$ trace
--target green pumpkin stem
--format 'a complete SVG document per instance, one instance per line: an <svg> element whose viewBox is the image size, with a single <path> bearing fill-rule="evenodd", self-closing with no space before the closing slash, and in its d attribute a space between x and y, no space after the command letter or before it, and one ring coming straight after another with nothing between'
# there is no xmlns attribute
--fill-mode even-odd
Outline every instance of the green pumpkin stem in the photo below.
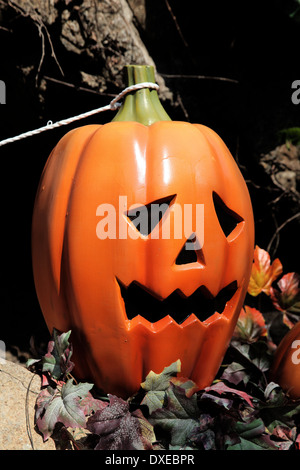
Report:
<svg viewBox="0 0 300 470"><path fill-rule="evenodd" d="M158 121L170 121L170 118L164 109L159 99L156 89L143 88L127 94L121 107L112 121L134 121L146 125L150 125ZM155 75L153 66L141 65L126 65L127 79L127 86L129 86L144 82L151 82L155 83Z"/></svg>

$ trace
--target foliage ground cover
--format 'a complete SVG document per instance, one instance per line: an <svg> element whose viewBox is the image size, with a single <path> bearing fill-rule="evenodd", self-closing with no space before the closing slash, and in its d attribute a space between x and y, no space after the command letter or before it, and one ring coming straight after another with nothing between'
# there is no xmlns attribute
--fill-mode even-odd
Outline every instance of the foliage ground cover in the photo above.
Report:
<svg viewBox="0 0 300 470"><path fill-rule="evenodd" d="M268 374L279 340L299 321L300 307L300 276L296 273L283 273L283 267L279 259L271 260L268 252L256 246L250 282L244 307L241 311L231 342L218 374L211 386L199 391L196 384L188 378L180 377L180 359L158 374L150 372L140 387L138 393L127 400L111 395L103 395L90 383L77 383L71 373L73 369L71 331L62 334L54 331L46 353L41 359L29 359L27 367L42 376L41 389L36 402L36 427L45 440L52 438L59 449L132 450L300 450L300 401L293 400L275 383L269 380Z"/></svg>

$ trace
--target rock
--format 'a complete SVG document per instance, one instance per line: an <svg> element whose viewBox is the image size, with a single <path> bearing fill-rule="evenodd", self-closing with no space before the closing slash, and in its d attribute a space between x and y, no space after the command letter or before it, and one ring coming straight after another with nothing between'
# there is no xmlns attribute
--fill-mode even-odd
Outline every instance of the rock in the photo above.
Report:
<svg viewBox="0 0 300 470"><path fill-rule="evenodd" d="M34 423L35 404L37 396L40 390L41 381L39 376L34 374L21 365L6 360L3 365L0 361L0 450L55 450L55 442L51 439L43 443L43 437L36 431Z"/></svg>
<svg viewBox="0 0 300 470"><path fill-rule="evenodd" d="M266 172L271 178L274 184L281 189L285 191L290 192L294 199L299 200L299 196L298 188L300 181L300 145L296 146L291 143L284 144L277 147L269 153L261 156L260 163Z"/></svg>
<svg viewBox="0 0 300 470"><path fill-rule="evenodd" d="M15 13L16 21L23 17L33 23L38 30L41 43L42 55L40 59L39 70L47 55L46 43L51 51L51 55L55 60L62 76L76 76L75 81L81 77L81 83L73 83L77 86L84 85L83 77L89 77L89 81L93 84L92 89L97 90L102 93L108 88L113 88L116 93L124 88L126 84L124 80L124 67L128 64L144 64L156 66L151 56L139 33L136 22L142 26L145 21L146 10L144 0L132 0L130 5L126 0L100 0L96 2L89 0L82 0L78 6L69 0L62 2L43 0L16 0L12 2L0 2L0 24L5 24L6 15ZM159 94L161 99L172 101L173 95L161 75L157 72L156 80L160 87ZM33 73L36 73L36 62L26 67L23 72L26 79L26 73L33 68ZM45 87L45 81L43 81L40 91L42 101L44 99ZM59 60L55 53L56 49L60 49ZM39 82L41 78L38 70L36 78Z"/></svg>

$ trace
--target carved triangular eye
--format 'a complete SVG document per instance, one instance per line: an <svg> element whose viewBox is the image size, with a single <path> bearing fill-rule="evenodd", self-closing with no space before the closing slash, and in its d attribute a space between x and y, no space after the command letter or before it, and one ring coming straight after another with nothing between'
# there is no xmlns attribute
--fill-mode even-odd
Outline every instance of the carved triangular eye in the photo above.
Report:
<svg viewBox="0 0 300 470"><path fill-rule="evenodd" d="M205 265L205 262L203 253L202 249L199 248L199 244L197 241L195 234L192 234L186 242L178 255L176 259L175 264L180 265L188 264L191 263L198 262L201 264Z"/></svg>
<svg viewBox="0 0 300 470"><path fill-rule="evenodd" d="M226 237L233 231L237 224L243 221L243 218L227 207L220 197L217 193L213 192L213 200L216 213L219 223Z"/></svg>
<svg viewBox="0 0 300 470"><path fill-rule="evenodd" d="M126 214L127 216L136 228L141 234L145 236L150 234L155 227L160 221L175 199L177 195L172 195L164 198L153 201L146 205L140 206L130 210Z"/></svg>

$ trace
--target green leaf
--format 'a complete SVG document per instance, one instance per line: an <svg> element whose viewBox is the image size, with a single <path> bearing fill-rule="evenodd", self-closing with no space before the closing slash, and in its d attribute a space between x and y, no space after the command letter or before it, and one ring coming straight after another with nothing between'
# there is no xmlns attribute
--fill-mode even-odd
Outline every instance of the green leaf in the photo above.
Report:
<svg viewBox="0 0 300 470"><path fill-rule="evenodd" d="M181 369L181 364L180 359L169 366L164 368L164 369L161 373L157 374L152 371L147 375L145 382L142 383L141 386L147 393L141 403L142 405L146 405L148 408L151 415L154 411L163 407L165 399L165 391L169 388L171 379L177 376Z"/></svg>
<svg viewBox="0 0 300 470"><path fill-rule="evenodd" d="M281 406L268 406L268 404L260 407L260 414L268 430L271 432L278 426L286 426L291 428L295 426L295 420L299 417L300 413L300 404L296 402L287 402Z"/></svg>
<svg viewBox="0 0 300 470"><path fill-rule="evenodd" d="M263 341L258 341L255 343L250 344L246 343L241 343L237 341L233 340L231 343L231 347L239 353L241 357L245 360L247 365L253 367L262 374L268 370L270 366L271 357L269 352L267 343Z"/></svg>
<svg viewBox="0 0 300 470"><path fill-rule="evenodd" d="M48 347L48 351L42 360L43 364L43 370L44 372L48 371L53 379L59 379L63 377L73 369L74 365L70 360L72 353L72 348L68 340L70 336L71 332L63 333L60 336L55 329L53 332L53 340L49 342Z"/></svg>
<svg viewBox="0 0 300 470"><path fill-rule="evenodd" d="M150 414L154 412L154 411L163 407L166 399L166 392L171 384L175 385L180 388L183 389L186 397L191 397L198 389L195 383L191 380L181 377L177 377L177 374L180 373L181 367L180 359L168 367L166 367L159 375L151 371L147 376L145 382L140 385L147 392L141 404L148 407Z"/></svg>
<svg viewBox="0 0 300 470"><path fill-rule="evenodd" d="M284 129L278 132L280 138L284 141L293 143L295 145L299 145L300 143L300 127L293 127L285 129ZM293 15L299 12L299 7L294 11Z"/></svg>
<svg viewBox="0 0 300 470"><path fill-rule="evenodd" d="M162 391L166 390L169 386L171 378L176 376L181 370L181 362L182 361L178 360L172 364L164 369L161 373L157 374L152 371L147 375L145 382L142 383L141 386L145 391Z"/></svg>
<svg viewBox="0 0 300 470"><path fill-rule="evenodd" d="M261 418L256 418L251 421L247 422L237 421L234 427L234 431L238 434L239 438L239 442L229 446L227 450L270 450L277 449L276 444L272 441L263 421Z"/></svg>
<svg viewBox="0 0 300 470"><path fill-rule="evenodd" d="M261 418L257 418L249 423L239 422L236 423L235 429L239 436L245 439L252 439L257 436L262 434L265 430L265 426Z"/></svg>
<svg viewBox="0 0 300 470"><path fill-rule="evenodd" d="M271 360L271 356L269 352L267 343L262 341L257 341L257 342L251 345L250 356L252 359L252 364L254 364L257 368L257 369L263 373L268 371L270 367Z"/></svg>
<svg viewBox="0 0 300 470"><path fill-rule="evenodd" d="M140 404L148 406L149 412L151 415L154 411L163 407L165 398L165 392L163 391L149 391L145 396Z"/></svg>
<svg viewBox="0 0 300 470"><path fill-rule="evenodd" d="M165 403L164 407L157 409L150 414L149 421L153 426L158 427L170 436L170 444L173 446L185 446L189 444L189 440L191 437L200 426L199 419L200 414L197 403L197 396L187 397L184 389L171 383L165 394Z"/></svg>
<svg viewBox="0 0 300 470"><path fill-rule="evenodd" d="M240 440L240 442L231 446L228 446L227 450L263 450L267 448L267 447L262 444L258 444L250 441L241 437Z"/></svg>
<svg viewBox="0 0 300 470"><path fill-rule="evenodd" d="M71 427L75 428L80 427L86 428L86 420L84 412L80 405L80 400L86 396L93 385L88 383L81 383L75 386L71 378L67 383L63 384L61 388L59 387L55 390L50 387L43 391L39 403L40 408L37 413L38 418L36 422L39 429L43 434L45 440L49 438L53 432L55 425L59 422L63 424L67 427Z"/></svg>
<svg viewBox="0 0 300 470"><path fill-rule="evenodd" d="M43 373L49 373L52 380L64 380L68 373L70 373L74 366L74 363L70 361L73 351L72 346L69 342L70 332L59 334L54 328L52 336L52 340L48 343L47 353L40 359L31 359L27 361L27 367L30 368L34 367L36 370L40 367Z"/></svg>
<svg viewBox="0 0 300 470"><path fill-rule="evenodd" d="M195 393L200 390L196 383L189 379L182 377L173 377L175 378L171 378L171 383L185 390L185 393L187 397L190 397Z"/></svg>

